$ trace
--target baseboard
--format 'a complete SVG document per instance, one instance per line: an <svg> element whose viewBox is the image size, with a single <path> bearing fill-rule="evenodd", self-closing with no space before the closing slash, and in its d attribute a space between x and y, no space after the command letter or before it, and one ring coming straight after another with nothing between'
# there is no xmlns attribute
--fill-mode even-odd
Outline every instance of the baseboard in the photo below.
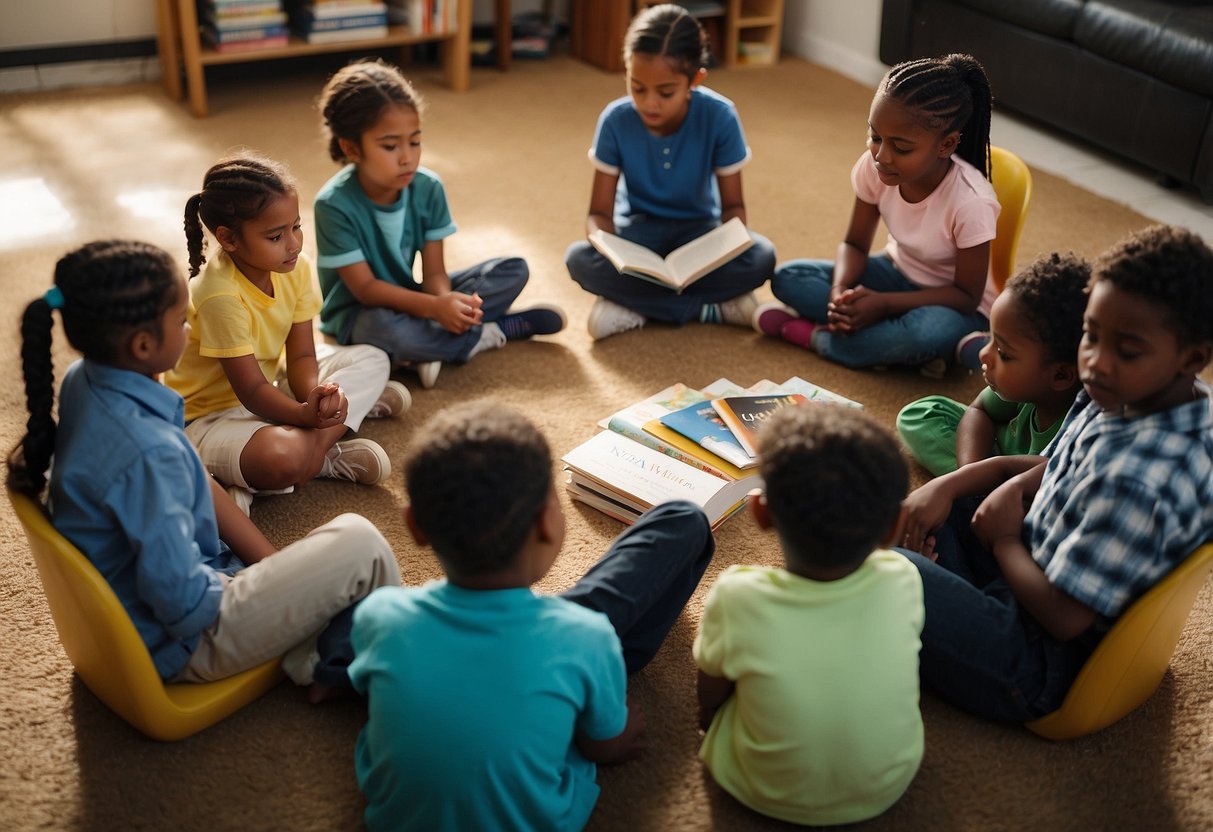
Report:
<svg viewBox="0 0 1213 832"><path fill-rule="evenodd" d="M0 93L34 92L73 87L127 84L157 80L162 76L158 58L154 56L27 65L0 69Z"/></svg>
<svg viewBox="0 0 1213 832"><path fill-rule="evenodd" d="M832 40L814 36L808 32L789 34L789 38L784 44L785 50L821 66L825 67L865 85L873 88L877 86L889 68L876 58L840 46Z"/></svg>

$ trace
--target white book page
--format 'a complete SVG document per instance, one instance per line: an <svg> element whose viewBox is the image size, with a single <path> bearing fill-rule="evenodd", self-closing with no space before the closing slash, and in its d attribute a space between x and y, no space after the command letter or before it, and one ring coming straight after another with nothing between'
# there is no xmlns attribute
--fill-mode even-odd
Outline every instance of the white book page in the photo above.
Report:
<svg viewBox="0 0 1213 832"><path fill-rule="evenodd" d="M752 241L744 225L737 217L677 249L667 256L668 271L679 287L710 271L735 256L750 245Z"/></svg>
<svg viewBox="0 0 1213 832"><path fill-rule="evenodd" d="M621 272L627 269L643 271L659 277L666 281L669 277L666 261L650 249L613 234L599 230L590 235L590 242Z"/></svg>

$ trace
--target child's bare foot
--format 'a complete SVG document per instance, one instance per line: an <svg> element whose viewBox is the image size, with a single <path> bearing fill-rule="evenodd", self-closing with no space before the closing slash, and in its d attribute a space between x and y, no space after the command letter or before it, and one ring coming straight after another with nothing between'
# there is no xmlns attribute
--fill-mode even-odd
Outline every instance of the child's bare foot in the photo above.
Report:
<svg viewBox="0 0 1213 832"><path fill-rule="evenodd" d="M314 681L308 688L307 698L310 704L315 705L328 701L344 697L352 692L351 688L345 686L335 685L328 685Z"/></svg>

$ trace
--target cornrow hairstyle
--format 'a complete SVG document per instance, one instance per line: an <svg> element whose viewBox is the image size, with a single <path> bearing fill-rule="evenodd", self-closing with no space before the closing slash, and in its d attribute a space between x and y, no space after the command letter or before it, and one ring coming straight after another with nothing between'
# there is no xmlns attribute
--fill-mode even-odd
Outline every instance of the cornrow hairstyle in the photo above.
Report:
<svg viewBox="0 0 1213 832"><path fill-rule="evenodd" d="M1090 286L1105 280L1119 290L1135 294L1164 308L1168 325L1172 327L1180 344L1186 346L1213 342L1213 251L1200 236L1182 227L1166 225L1156 225L1135 232L1098 258L1093 265Z"/></svg>
<svg viewBox="0 0 1213 832"><path fill-rule="evenodd" d="M379 60L356 62L343 67L330 78L321 93L317 103L322 115L322 130L328 141L329 153L333 161L343 163L349 161L340 145L340 139L358 143L364 133L377 123L386 109L392 106L409 107L420 116L424 101L396 67Z"/></svg>
<svg viewBox="0 0 1213 832"><path fill-rule="evenodd" d="M844 406L811 404L777 409L764 424L759 437L762 450L760 469L763 479L768 512L778 533L789 565L829 568L857 565L879 545L896 521L909 484L908 468L896 439L870 417Z"/></svg>
<svg viewBox="0 0 1213 832"><path fill-rule="evenodd" d="M1020 306L1022 317L1044 347L1048 360L1075 363L1082 334L1083 320L1087 298L1086 289L1091 273L1091 266L1084 258L1072 252L1062 254L1055 252L1043 256L1008 280L1004 289Z"/></svg>
<svg viewBox="0 0 1213 832"><path fill-rule="evenodd" d="M623 56L626 63L631 61L632 56L637 54L667 58L678 71L693 80L698 71L709 64L710 56L707 35L700 23L684 7L671 3L648 7L633 19L626 33L623 46Z"/></svg>
<svg viewBox="0 0 1213 832"><path fill-rule="evenodd" d="M246 222L256 218L273 199L296 192L296 185L282 165L255 155L244 154L223 158L206 172L202 190L188 199L184 210L184 224L191 277L196 276L206 261L203 225L213 234L222 226L238 232Z"/></svg>
<svg viewBox="0 0 1213 832"><path fill-rule="evenodd" d="M922 124L928 129L944 133L956 130L961 134L956 153L990 179L991 173L989 154L991 117L993 100L989 81L981 64L972 56L964 54L950 54L939 58L925 58L903 62L892 67L881 82L878 93L886 95L918 113Z"/></svg>
<svg viewBox="0 0 1213 832"><path fill-rule="evenodd" d="M110 240L90 243L63 256L56 265L54 283L62 295L61 316L67 339L85 358L110 365L118 358L120 346L135 331L146 329L163 338L162 316L177 300L177 267L168 253L155 246L136 241ZM54 448L57 426L53 416L54 396L54 373L51 348L53 331L52 308L44 296L29 303L22 317L22 360L28 411L27 432L8 458L8 487L40 499Z"/></svg>
<svg viewBox="0 0 1213 832"><path fill-rule="evenodd" d="M418 435L425 439L415 443L405 463L405 479L414 520L431 543L446 572L466 577L508 567L515 559L546 502L552 483L552 459L548 444L536 427L522 414L486 399L448 408L430 420Z"/></svg>

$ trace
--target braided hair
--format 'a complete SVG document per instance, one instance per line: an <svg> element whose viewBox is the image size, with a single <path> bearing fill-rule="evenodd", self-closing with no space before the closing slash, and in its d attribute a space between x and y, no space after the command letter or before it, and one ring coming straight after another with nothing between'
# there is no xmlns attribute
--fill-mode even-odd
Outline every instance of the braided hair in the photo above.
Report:
<svg viewBox="0 0 1213 832"><path fill-rule="evenodd" d="M340 145L342 139L355 143L360 142L361 136L378 122L387 108L397 106L410 108L420 115L423 105L421 98L397 67L381 61L361 61L347 65L333 75L322 90L318 103L323 119L323 132L328 140L330 157L336 162L344 163L349 161Z"/></svg>
<svg viewBox="0 0 1213 832"><path fill-rule="evenodd" d="M699 22L684 7L671 3L648 7L636 16L631 23L624 38L623 53L625 63L630 62L633 55L639 54L666 58L673 64L676 70L693 80L698 71L708 65L710 58L707 36Z"/></svg>
<svg viewBox="0 0 1213 832"><path fill-rule="evenodd" d="M917 59L897 64L886 74L877 91L915 111L924 127L930 130L944 132L959 131L961 135L956 152L963 159L981 171L989 179L991 174L989 154L992 94L988 79L981 64L972 56L964 54L950 54L942 57Z"/></svg>
<svg viewBox="0 0 1213 832"><path fill-rule="evenodd" d="M70 344L86 358L105 364L114 364L124 341L136 330L149 330L162 339L162 317L177 300L177 267L168 253L148 243L120 240L91 242L63 256L56 265L52 292L29 303L22 317L22 361L28 409L27 432L8 458L8 488L40 498L54 449L57 426L53 416L54 396L54 372L52 360L53 308L60 308L64 330ZM47 296L58 295L53 304Z"/></svg>
<svg viewBox="0 0 1213 832"><path fill-rule="evenodd" d="M202 190L188 199L184 210L184 224L191 277L197 275L205 262L203 225L213 234L222 226L238 232L245 222L255 219L274 199L295 192L295 184L283 167L276 162L253 155L246 154L228 157L217 162L206 172Z"/></svg>

